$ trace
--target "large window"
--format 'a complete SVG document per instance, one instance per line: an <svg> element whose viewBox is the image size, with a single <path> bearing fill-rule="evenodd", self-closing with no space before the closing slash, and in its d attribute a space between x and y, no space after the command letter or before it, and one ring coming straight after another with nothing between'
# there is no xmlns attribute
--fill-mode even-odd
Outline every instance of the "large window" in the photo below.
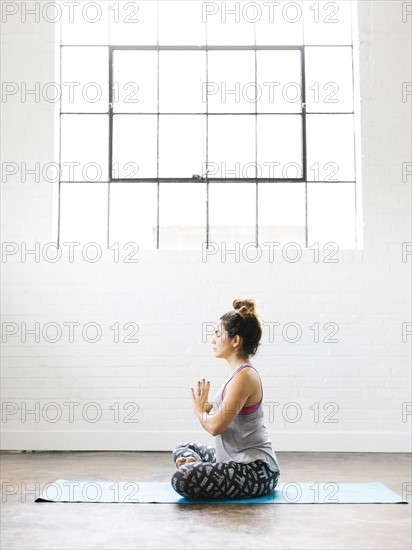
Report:
<svg viewBox="0 0 412 550"><path fill-rule="evenodd" d="M341 248L357 248L357 181L355 167L354 59L352 38L353 2L334 2L203 2L198 0L121 2L116 0L101 2L63 2L60 37L61 89L60 130L59 241L96 241L107 246L135 241L141 249L200 249L204 243L236 243L295 242L303 247L334 242Z"/></svg>

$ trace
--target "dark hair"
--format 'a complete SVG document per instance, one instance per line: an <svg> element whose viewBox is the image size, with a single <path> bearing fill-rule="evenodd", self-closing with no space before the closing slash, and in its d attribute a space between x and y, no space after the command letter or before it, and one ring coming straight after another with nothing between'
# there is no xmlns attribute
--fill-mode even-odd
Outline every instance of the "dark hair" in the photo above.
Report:
<svg viewBox="0 0 412 550"><path fill-rule="evenodd" d="M243 300L234 300L232 305L234 309L226 313L220 317L228 334L231 339L238 335L242 338L243 342L241 351L246 355L255 355L257 351L262 334L262 325L256 311L254 299L245 299Z"/></svg>

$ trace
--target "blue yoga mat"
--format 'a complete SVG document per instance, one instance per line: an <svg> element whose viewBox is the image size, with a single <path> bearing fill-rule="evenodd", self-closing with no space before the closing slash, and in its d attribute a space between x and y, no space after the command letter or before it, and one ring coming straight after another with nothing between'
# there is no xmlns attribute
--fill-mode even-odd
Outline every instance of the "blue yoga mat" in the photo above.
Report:
<svg viewBox="0 0 412 550"><path fill-rule="evenodd" d="M296 482L280 483L272 493L263 497L240 499L198 500L186 499L176 493L169 482L137 482L115 481L83 481L57 480L44 487L42 492L35 502L58 502L117 503L127 503L131 504L142 503L201 504L357 504L365 504L382 503L389 504L408 503L381 482L365 483L345 483L323 482L301 483Z"/></svg>

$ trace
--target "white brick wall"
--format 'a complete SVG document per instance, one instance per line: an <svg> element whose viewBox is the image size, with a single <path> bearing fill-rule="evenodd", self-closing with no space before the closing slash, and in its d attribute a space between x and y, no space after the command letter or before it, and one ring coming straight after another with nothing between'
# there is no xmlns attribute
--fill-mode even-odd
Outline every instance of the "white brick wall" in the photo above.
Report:
<svg viewBox="0 0 412 550"><path fill-rule="evenodd" d="M20 332L3 343L2 396L3 403L2 444L4 449L90 449L169 450L177 443L190 439L212 443L214 439L201 428L191 409L190 387L202 376L211 380L212 397L229 373L225 363L213 359L209 342L203 342L202 323L213 323L230 308L233 297L254 297L266 323L261 349L254 361L263 378L266 419L276 451L410 451L411 414L410 341L402 343L402 323L410 323L409 277L411 258L402 263L402 242L410 241L410 177L402 181L402 163L410 162L410 98L402 103L402 82L410 82L410 23L402 23L402 1L363 1L359 2L362 158L363 250L339 253L339 264L315 263L311 250L296 264L286 262L278 253L272 263L266 255L257 263L227 261L223 264L217 256L203 263L201 253L160 251L139 253L137 264L115 263L110 251L96 264L88 263L77 254L72 264L65 259L54 264L28 256L24 264L17 253L3 263L3 323L15 323ZM54 186L46 181L19 183L18 175L2 185L2 240L32 247L34 242L47 243L55 239ZM2 162L44 163L53 161L53 104L29 100L26 104L15 97L2 104ZM3 82L54 82L53 25L47 22L19 24L15 17L2 26ZM72 343L67 329L56 344L29 335L25 343L21 341L21 323L28 325L56 323L100 323L103 336L98 343L87 343L78 330ZM288 323L298 323L303 333L297 344L282 339L282 329ZM337 343L325 343L325 322L338 324ZM132 331L121 328L129 321L139 325L136 343L121 342ZM121 341L115 344L111 327L118 321ZM320 342L314 342L313 324L320 323ZM93 423L96 408L90 402L101 408L102 418ZM37 414L24 416L24 409L37 409ZM57 410L62 411L62 419L52 422ZM268 323L279 323L271 336ZM69 421L70 406L74 412L74 422ZM86 403L85 417L82 421L80 411Z"/></svg>

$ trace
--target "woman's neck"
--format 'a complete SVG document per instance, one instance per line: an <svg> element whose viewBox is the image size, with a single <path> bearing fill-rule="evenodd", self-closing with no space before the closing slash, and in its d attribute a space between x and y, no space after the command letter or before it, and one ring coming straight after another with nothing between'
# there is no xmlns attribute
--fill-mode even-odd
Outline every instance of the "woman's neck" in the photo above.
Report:
<svg viewBox="0 0 412 550"><path fill-rule="evenodd" d="M229 367L232 373L236 371L239 367L245 364L249 364L250 362L248 358L246 358L242 360L238 359L231 361L229 361Z"/></svg>

